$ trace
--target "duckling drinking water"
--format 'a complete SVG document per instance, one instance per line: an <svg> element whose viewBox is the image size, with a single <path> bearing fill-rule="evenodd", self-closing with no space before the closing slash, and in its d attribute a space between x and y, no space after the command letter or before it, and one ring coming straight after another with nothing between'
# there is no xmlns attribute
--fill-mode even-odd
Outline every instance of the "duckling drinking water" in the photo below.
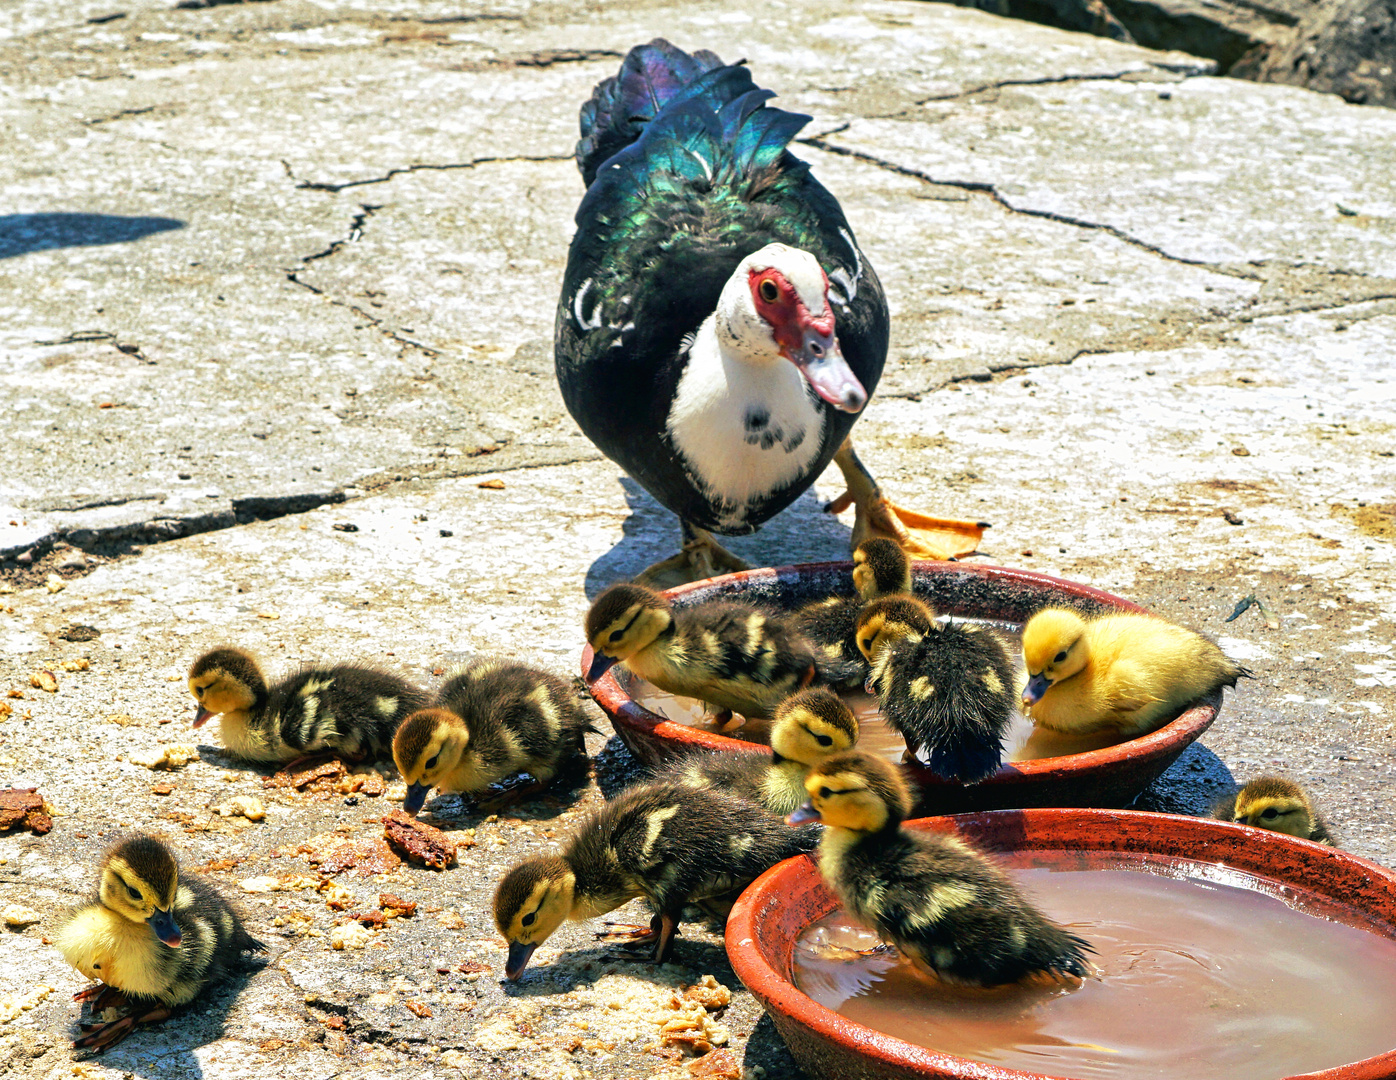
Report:
<svg viewBox="0 0 1396 1080"><path fill-rule="evenodd" d="M644 897L656 912L649 932L637 941L654 941L652 960L658 964L667 957L684 906L731 895L781 859L812 850L818 839L818 829L788 830L779 818L751 802L730 793L670 782L659 782L628 788L585 821L559 854L529 859L510 870L498 885L494 898L494 920L509 946L505 976L514 980L522 973L535 949L567 919L587 919L610 912L632 899Z"/></svg>
<svg viewBox="0 0 1396 1080"><path fill-rule="evenodd" d="M399 676L373 667L351 664L304 667L270 686L254 658L242 648L217 647L201 655L190 668L187 684L198 703L195 728L218 715L221 741L231 753L247 760L287 763L329 751L355 760L376 755L390 746L395 729L407 715L428 705L429 694Z"/></svg>
<svg viewBox="0 0 1396 1080"><path fill-rule="evenodd" d="M1331 828L1302 786L1286 778L1274 775L1263 775L1250 781L1236 793L1218 802L1212 811L1215 818L1272 830L1330 845L1335 843Z"/></svg>
<svg viewBox="0 0 1396 1080"><path fill-rule="evenodd" d="M872 666L868 685L878 693L883 718L905 738L910 756L926 750L928 767L938 775L973 783L993 774L1002 763L1002 740L1013 713L1013 668L1005 648L992 631L975 625L950 621L939 625L927 605L912 596L895 596L874 601L863 608L857 627L857 644Z"/></svg>
<svg viewBox="0 0 1396 1080"><path fill-rule="evenodd" d="M56 936L55 944L75 969L102 984L76 994L76 1000L89 1000L94 1018L109 1007L132 1006L126 1015L109 1022L84 1024L89 1029L74 1047L104 1050L127 1036L136 1025L166 1019L173 1008L191 1002L207 988L224 979L243 952L263 952L266 946L247 934L235 909L215 890L195 875L181 878L177 862L167 846L155 837L139 833L119 841L103 858L98 895L90 903L72 912Z"/></svg>
<svg viewBox="0 0 1396 1080"><path fill-rule="evenodd" d="M1024 627L1022 645L1028 680L1021 697L1025 713L1036 725L1078 735L1114 728L1127 739L1153 730L1189 704L1252 673L1226 656L1217 645L1197 633L1146 613L1113 613L1089 619L1070 609L1050 608L1034 614Z"/></svg>
<svg viewBox="0 0 1396 1080"><path fill-rule="evenodd" d="M535 783L509 792L510 802L544 789L567 762L585 754L583 733L594 730L588 703L569 681L519 663L496 660L480 660L451 675L442 686L432 707L413 714L399 728L393 740L393 756L404 781L409 785L404 810L416 815L432 787L475 795L508 776L527 771Z"/></svg>
<svg viewBox="0 0 1396 1080"><path fill-rule="evenodd" d="M856 638L858 616L867 602L887 596L910 594L912 586L911 563L905 551L893 541L881 537L862 541L854 551L852 576L856 592L854 597L834 596L802 605L794 614L795 624L821 653L821 666L830 682L841 687L859 687L867 676L867 662L858 648Z"/></svg>
<svg viewBox="0 0 1396 1080"><path fill-rule="evenodd" d="M815 681L818 671L814 648L795 627L788 614L734 601L711 601L676 610L656 591L633 584L616 584L596 599L586 618L586 636L595 654L587 678L595 680L616 663L621 663L635 675L668 692L700 699L724 712L718 715L769 716L781 700Z"/></svg>
<svg viewBox="0 0 1396 1080"><path fill-rule="evenodd" d="M810 802L786 819L793 824L821 820L827 827L817 855L820 872L847 912L943 981L985 986L1004 984L1028 977L1085 976L1088 944L1045 918L991 860L959 837L904 829L901 824L912 808L911 796L897 767L865 751L852 750L829 757L811 770L805 783Z"/></svg>

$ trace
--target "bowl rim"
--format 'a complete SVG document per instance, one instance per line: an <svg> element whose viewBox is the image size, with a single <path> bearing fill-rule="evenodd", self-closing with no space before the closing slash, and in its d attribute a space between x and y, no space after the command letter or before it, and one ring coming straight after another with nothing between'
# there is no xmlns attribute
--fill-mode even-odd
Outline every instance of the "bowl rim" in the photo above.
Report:
<svg viewBox="0 0 1396 1080"><path fill-rule="evenodd" d="M1022 843L1009 846L985 844L987 850L1069 850L1156 854L1223 866L1320 898L1352 916L1349 922L1396 939L1396 919L1375 913L1355 903L1341 881L1330 880L1322 868L1342 868L1345 879L1363 874L1370 890L1374 881L1383 883L1396 914L1396 871L1341 849L1276 832L1220 820L1141 811L1089 808L1028 808L915 818L904 823L913 829L968 834L971 839L999 824L1022 833ZM1016 1070L924 1048L853 1021L814 1001L772 966L759 942L758 924L771 920L771 907L787 901L813 882L831 901L828 911L837 905L821 877L813 854L781 861L757 878L739 897L726 923L725 947L735 973L766 1011L854 1054L876 1057L882 1066L911 1075L962 1080L1063 1080L1061 1076ZM1387 1080L1396 1075L1395 1049L1382 1054L1281 1080ZM1200 849L1191 855L1156 850L1165 837L1193 834ZM1274 867L1275 856L1296 861L1303 872L1300 880ZM1220 844L1232 858L1218 859L1209 849Z"/></svg>
<svg viewBox="0 0 1396 1080"><path fill-rule="evenodd" d="M1108 769L1127 762L1134 765L1179 752L1202 736L1219 714L1222 698L1220 689L1186 709L1168 723L1142 735L1095 750L1005 764L978 785L1011 786L1069 774ZM767 744L742 740L672 721L641 706L620 683L614 667L592 682L586 678L594 653L588 642L581 654L581 675L590 693L612 721L646 737L674 744L679 751L768 752ZM958 574L1056 589L1119 611L1149 613L1143 606L1095 587L1034 571L983 563L913 561L913 573ZM745 581L772 580L828 572L851 572L852 561L842 560L739 571L682 585L661 592L671 600L699 590L729 587ZM902 766L913 774L919 787L964 787L960 782L939 777L921 763L907 763Z"/></svg>

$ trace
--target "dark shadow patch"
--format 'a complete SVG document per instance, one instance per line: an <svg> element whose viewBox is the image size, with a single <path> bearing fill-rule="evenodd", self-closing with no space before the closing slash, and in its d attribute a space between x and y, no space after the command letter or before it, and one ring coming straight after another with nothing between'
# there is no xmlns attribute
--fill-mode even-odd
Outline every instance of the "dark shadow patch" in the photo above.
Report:
<svg viewBox="0 0 1396 1080"><path fill-rule="evenodd" d="M0 215L0 260L38 251L81 246L96 246L132 242L156 233L185 228L185 221L163 217L135 217L101 214L56 212Z"/></svg>
<svg viewBox="0 0 1396 1080"><path fill-rule="evenodd" d="M808 1080L808 1074L801 1070L790 1054L768 1014L763 1014L752 1030L746 1045L743 1063L745 1070L764 1069L766 1076L777 1076L785 1080Z"/></svg>
<svg viewBox="0 0 1396 1080"><path fill-rule="evenodd" d="M1170 767L1147 787L1135 800L1130 809L1209 817L1213 805L1221 798L1232 793L1238 785L1229 769L1213 751L1199 742L1189 746Z"/></svg>

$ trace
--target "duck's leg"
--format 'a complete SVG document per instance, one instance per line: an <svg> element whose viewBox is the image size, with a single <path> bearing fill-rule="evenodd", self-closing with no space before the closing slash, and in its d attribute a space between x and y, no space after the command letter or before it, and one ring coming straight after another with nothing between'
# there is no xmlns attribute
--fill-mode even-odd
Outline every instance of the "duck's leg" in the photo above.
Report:
<svg viewBox="0 0 1396 1080"><path fill-rule="evenodd" d="M750 569L750 565L720 545L708 531L681 520L683 547L679 554L651 565L634 579L636 584L653 585L660 584L659 578L665 578L664 584L680 584L712 577L718 574Z"/></svg>
<svg viewBox="0 0 1396 1080"><path fill-rule="evenodd" d="M169 1017L172 1011L166 1006L158 1006L140 1015L127 1015L115 1021L101 1025L74 1042L74 1049L90 1049L100 1052L118 1043L133 1031L137 1024L153 1023L161 1021Z"/></svg>
<svg viewBox="0 0 1396 1080"><path fill-rule="evenodd" d="M835 455L834 460L845 477L846 491L826 506L825 511L836 514L854 505L856 515L851 544L855 548L867 538L882 537L894 540L913 558L947 560L974 553L988 523L963 520L931 518L895 505L883 495L878 484L857 456L849 437Z"/></svg>

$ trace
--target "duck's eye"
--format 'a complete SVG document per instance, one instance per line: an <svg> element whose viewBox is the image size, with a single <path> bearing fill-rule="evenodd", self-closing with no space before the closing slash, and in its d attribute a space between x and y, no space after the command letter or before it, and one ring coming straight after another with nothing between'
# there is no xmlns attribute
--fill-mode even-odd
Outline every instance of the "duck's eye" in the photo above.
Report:
<svg viewBox="0 0 1396 1080"><path fill-rule="evenodd" d="M823 734L814 734L815 740L823 747L831 746L833 741L830 736Z"/></svg>
<svg viewBox="0 0 1396 1080"><path fill-rule="evenodd" d="M1278 816L1277 808L1271 807L1264 810L1261 815L1262 818L1268 820L1272 820Z"/></svg>
<svg viewBox="0 0 1396 1080"><path fill-rule="evenodd" d="M536 912L530 912L521 918L521 924L524 926L532 926L536 920Z"/></svg>
<svg viewBox="0 0 1396 1080"><path fill-rule="evenodd" d="M439 761L439 753L428 760L424 765L424 769L428 771L435 769Z"/></svg>
<svg viewBox="0 0 1396 1080"><path fill-rule="evenodd" d="M1066 659L1068 654L1066 650L1059 651L1054 658L1054 663L1061 663Z"/></svg>
<svg viewBox="0 0 1396 1080"><path fill-rule="evenodd" d="M608 637L608 641L613 643L620 641L624 633L624 628L611 632Z"/></svg>
<svg viewBox="0 0 1396 1080"><path fill-rule="evenodd" d="M94 970L101 970L101 964L94 962L92 966Z"/></svg>
<svg viewBox="0 0 1396 1080"><path fill-rule="evenodd" d="M759 293L762 299L769 303L775 302L778 298L779 294L779 290L773 281L767 279L760 284L759 289Z"/></svg>
<svg viewBox="0 0 1396 1080"><path fill-rule="evenodd" d="M129 895L133 900L140 901L142 898L140 892L135 888L128 885L127 890Z"/></svg>
<svg viewBox="0 0 1396 1080"><path fill-rule="evenodd" d="M820 798L825 799L831 795L831 790L826 785L825 787L821 787L818 794Z"/></svg>
<svg viewBox="0 0 1396 1080"><path fill-rule="evenodd" d="M202 698L204 694L206 687L200 686L195 688L195 693L196 697Z"/></svg>

